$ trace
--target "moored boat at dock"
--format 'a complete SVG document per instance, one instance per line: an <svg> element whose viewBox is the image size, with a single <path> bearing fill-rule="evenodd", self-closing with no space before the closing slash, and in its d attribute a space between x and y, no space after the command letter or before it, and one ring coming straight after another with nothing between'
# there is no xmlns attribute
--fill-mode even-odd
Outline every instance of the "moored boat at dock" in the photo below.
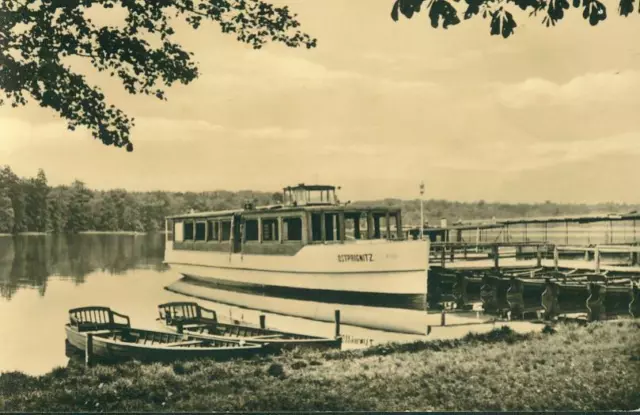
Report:
<svg viewBox="0 0 640 415"><path fill-rule="evenodd" d="M269 350L268 346L234 339L206 339L183 334L131 328L129 317L118 313L106 307L93 306L73 309L69 311L70 321L65 327L67 341L70 346L86 353L87 359L98 359L106 361L118 361L132 359L143 361L166 361L185 360L197 358L209 358L217 360L227 360L235 358L251 357Z"/></svg>
<svg viewBox="0 0 640 415"><path fill-rule="evenodd" d="M223 323L218 320L216 312L201 306L194 302L172 302L158 305L160 319L167 327L180 333L184 333L195 337L215 340L236 339L258 344L266 344L275 349L309 348L318 349L341 348L342 338L338 336L331 338L300 334L266 328L264 317L261 321L261 328L244 324Z"/></svg>
<svg viewBox="0 0 640 415"><path fill-rule="evenodd" d="M191 213L167 217L167 239L165 251L165 262L193 285L204 285L210 288L275 297L330 303L426 310L429 241L405 240L400 209L386 206L358 207L338 201L335 186L300 185L283 189L283 203L273 206L255 207L249 204L238 210ZM259 304L235 304L259 309Z"/></svg>

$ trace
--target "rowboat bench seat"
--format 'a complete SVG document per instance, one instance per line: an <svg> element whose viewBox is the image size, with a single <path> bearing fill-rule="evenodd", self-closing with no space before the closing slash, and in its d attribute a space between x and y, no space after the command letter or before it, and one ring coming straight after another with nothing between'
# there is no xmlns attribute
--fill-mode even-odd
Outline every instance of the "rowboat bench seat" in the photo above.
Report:
<svg viewBox="0 0 640 415"><path fill-rule="evenodd" d="M90 333L94 335L100 335L109 334L117 332L119 332L119 330L112 330L107 329L103 330L91 330L86 332L86 333Z"/></svg>
<svg viewBox="0 0 640 415"><path fill-rule="evenodd" d="M187 329L191 329L204 328L208 326L205 324L186 324L182 326L184 327L183 328Z"/></svg>
<svg viewBox="0 0 640 415"><path fill-rule="evenodd" d="M271 335L267 335L257 336L248 337L244 338L247 340L256 339L265 339L282 337L282 334L275 334Z"/></svg>
<svg viewBox="0 0 640 415"><path fill-rule="evenodd" d="M205 340L193 340L189 341L183 341L170 343L164 344L164 346L169 347L184 346L201 344L205 342Z"/></svg>

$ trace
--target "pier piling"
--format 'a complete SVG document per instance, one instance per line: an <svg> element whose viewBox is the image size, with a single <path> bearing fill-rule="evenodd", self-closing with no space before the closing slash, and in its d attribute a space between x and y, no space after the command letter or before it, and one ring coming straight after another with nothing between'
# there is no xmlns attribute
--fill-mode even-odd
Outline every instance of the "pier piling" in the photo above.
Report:
<svg viewBox="0 0 640 415"><path fill-rule="evenodd" d="M334 315L335 313L335 338L340 337L340 310L335 310Z"/></svg>
<svg viewBox="0 0 640 415"><path fill-rule="evenodd" d="M538 244L538 246L536 246L536 265L537 267L541 267L542 265L542 255L541 248Z"/></svg>
<svg viewBox="0 0 640 415"><path fill-rule="evenodd" d="M266 327L266 315L262 314L259 317L260 327L261 329L265 329Z"/></svg>
<svg viewBox="0 0 640 415"><path fill-rule="evenodd" d="M93 333L88 333L86 334L85 355L85 365L88 366L92 366L94 358L93 357Z"/></svg>

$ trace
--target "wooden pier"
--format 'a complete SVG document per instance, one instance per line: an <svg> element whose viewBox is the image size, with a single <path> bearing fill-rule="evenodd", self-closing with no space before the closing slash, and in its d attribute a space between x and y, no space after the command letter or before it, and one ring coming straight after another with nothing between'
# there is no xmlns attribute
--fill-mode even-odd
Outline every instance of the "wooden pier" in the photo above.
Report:
<svg viewBox="0 0 640 415"><path fill-rule="evenodd" d="M448 312L467 312L478 305L486 313L509 319L553 319L570 314L582 314L586 322L623 316L640 317L640 263L640 245L626 245L565 246L539 242L484 243L474 244L439 242L431 245L428 299L429 309L442 309Z"/></svg>

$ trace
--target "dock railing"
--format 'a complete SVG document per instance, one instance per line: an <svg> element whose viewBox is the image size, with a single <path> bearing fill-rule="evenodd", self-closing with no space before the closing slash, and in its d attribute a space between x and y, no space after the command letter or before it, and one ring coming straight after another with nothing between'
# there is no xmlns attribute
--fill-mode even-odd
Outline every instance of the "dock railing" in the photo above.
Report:
<svg viewBox="0 0 640 415"><path fill-rule="evenodd" d="M574 260L580 258L589 267L600 273L602 268L604 255L616 258L618 266L631 268L640 266L640 245L635 243L627 245L617 244L602 244L582 246L578 245L561 245L535 241L527 242L490 242L478 243L456 242L431 242L430 261L432 266L446 267L455 262L485 261L492 260L492 268L501 268L501 259L512 258L516 260L537 259L534 266L538 267L545 266L557 269L563 266L562 261L566 261L570 257ZM574 267L580 264L564 262L567 267ZM547 260L553 260L550 264Z"/></svg>

